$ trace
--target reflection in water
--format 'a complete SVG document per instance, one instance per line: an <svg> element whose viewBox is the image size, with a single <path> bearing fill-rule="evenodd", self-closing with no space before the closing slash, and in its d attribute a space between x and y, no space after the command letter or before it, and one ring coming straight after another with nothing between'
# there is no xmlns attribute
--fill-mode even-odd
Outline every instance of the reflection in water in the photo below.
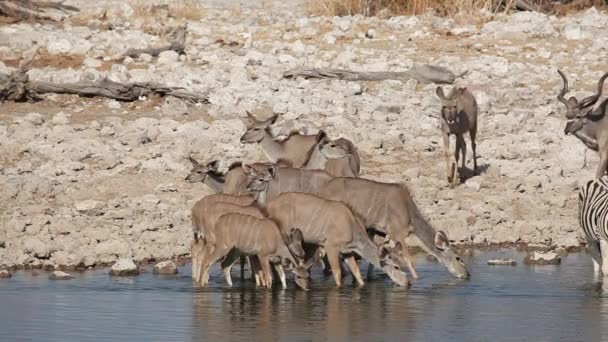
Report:
<svg viewBox="0 0 608 342"><path fill-rule="evenodd" d="M455 279L439 265L418 257L416 261L421 279L414 281L410 290L392 285L379 274L363 288L354 287L349 275L344 288L335 289L332 277L323 277L319 269L314 270L312 291L297 290L292 282L287 289L256 289L251 279L241 284L237 277L234 288L227 288L217 267L213 270L209 287L202 289L192 287L188 265L175 277L161 277L148 273L133 278L110 278L102 271L84 273L69 281L49 281L45 273L35 277L26 272L18 272L13 278L0 281L0 329L2 340L87 341L113 340L150 341L182 340L203 341L231 340L236 341L280 341L307 340L322 341L413 340L417 341L452 340L477 341L509 340L566 341L608 341L608 279L594 279L591 262L585 253L569 255L559 266L529 267L521 264L516 267L492 267L485 264L488 259L499 257L524 258L520 253L497 251L493 252L477 252L471 263L473 278L469 281Z"/></svg>

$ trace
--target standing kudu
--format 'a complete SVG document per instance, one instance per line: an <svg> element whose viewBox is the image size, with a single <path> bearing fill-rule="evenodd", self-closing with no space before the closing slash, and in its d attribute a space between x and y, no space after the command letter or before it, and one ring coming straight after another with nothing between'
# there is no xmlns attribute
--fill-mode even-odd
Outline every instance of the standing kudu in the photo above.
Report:
<svg viewBox="0 0 608 342"><path fill-rule="evenodd" d="M437 231L428 223L419 210L406 186L402 184L383 183L365 179L340 177L330 181L320 190L319 195L324 198L344 203L359 217L363 220L366 228L372 227L377 230L386 234L389 238L406 246L406 238L412 234L421 242L421 247L428 253L436 257L441 263L445 265L452 274L460 278L469 278L469 273L459 254L453 249L444 231ZM410 270L413 277L417 277L407 249L404 248L401 260Z"/></svg>
<svg viewBox="0 0 608 342"><path fill-rule="evenodd" d="M345 261L359 286L364 284L359 268L352 253L356 253L372 264L382 269L396 283L401 286L407 286L408 282L405 275L392 259L393 250L384 245L379 248L370 240L362 223L343 203L327 200L311 194L292 192L282 194L268 202L267 209L269 216L277 223L284 234L294 228L300 229L305 242L321 246L327 255L337 287L341 285L340 253L351 254L345 257ZM267 188L259 184L252 191L266 191ZM394 249L401 250L401 244L397 244Z"/></svg>
<svg viewBox="0 0 608 342"><path fill-rule="evenodd" d="M270 258L277 257L291 263L297 286L307 290L309 286L309 276L308 269L309 265L304 263L305 252L302 247L302 235L298 229L291 230L289 234L283 235L275 222L269 219L260 219L252 216L236 213L229 213L221 216L216 223L214 247L209 254L205 254L202 263L202 278L206 279L210 266L222 257L227 255L229 251L235 248L244 253L258 256L265 279L265 283L268 288L272 287L272 280L270 268Z"/></svg>
<svg viewBox="0 0 608 342"><path fill-rule="evenodd" d="M600 160L596 173L596 178L600 178L606 173L608 164L608 118L606 118L606 108L608 104L608 97L594 110L594 106L601 97L605 80L608 78L608 73L605 73L598 82L597 94L585 98L579 102L574 96L567 99L564 97L569 90L568 81L564 73L561 70L557 70L563 81L563 88L556 98L566 106L566 113L567 123L564 132L567 135L573 134L589 148L594 151L599 152Z"/></svg>
<svg viewBox="0 0 608 342"><path fill-rule="evenodd" d="M477 173L476 137L477 129L478 106L475 98L472 93L465 88L453 88L447 97L445 96L442 87L436 87L436 93L441 102L440 116L442 133L444 144L447 169L447 178L448 182L452 187L459 182L458 162L460 151L462 154L462 169L465 169L466 157L466 143L464 139L464 134L468 132L470 136L473 155L474 172ZM456 135L456 141L455 154L450 150L450 135Z"/></svg>
<svg viewBox="0 0 608 342"><path fill-rule="evenodd" d="M294 168L299 168L303 167L311 150L326 134L323 130L314 135L304 135L297 132L290 132L287 138L280 141L275 139L271 133L271 128L278 118L278 114L273 116L266 120L260 121L255 118L251 113L247 112L247 130L240 139L241 143L258 143L266 156L271 162L275 162L280 159L288 160ZM337 176L346 176L359 177L360 163L358 152L352 143L348 140L344 138L339 138L334 141L334 143L347 150L350 155L348 158L341 158L328 161L325 169L331 174Z"/></svg>

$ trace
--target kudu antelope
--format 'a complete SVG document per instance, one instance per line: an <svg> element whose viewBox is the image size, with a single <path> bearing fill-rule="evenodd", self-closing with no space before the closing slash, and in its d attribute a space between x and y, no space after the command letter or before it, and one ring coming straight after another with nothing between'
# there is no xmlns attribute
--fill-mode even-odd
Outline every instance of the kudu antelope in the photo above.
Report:
<svg viewBox="0 0 608 342"><path fill-rule="evenodd" d="M323 130L314 135L304 135L297 132L292 132L283 140L279 141L275 139L271 133L271 127L278 118L277 114L266 120L260 121L247 111L247 129L240 139L241 143L258 143L266 156L271 162L275 162L280 159L284 159L290 161L295 168L300 168L304 166L310 151L326 134ZM350 155L348 158L331 160L327 162L326 169L332 174L339 176L351 176L355 177L359 176L360 164L358 153L352 142L343 138L335 140L335 143L348 151Z"/></svg>
<svg viewBox="0 0 608 342"><path fill-rule="evenodd" d="M440 117L447 169L447 180L451 187L459 182L458 161L460 152L462 155L462 169L465 169L466 159L466 143L464 139L464 134L468 131L471 141L471 146L473 154L473 158L474 172L477 173L476 141L478 108L476 100L472 93L465 88L453 88L447 97L445 96L442 87L436 87L436 93L441 102ZM450 135L455 135L456 139L456 145L454 154L450 149Z"/></svg>
<svg viewBox="0 0 608 342"><path fill-rule="evenodd" d="M393 251L385 246L378 247L370 240L362 223L344 204L334 201L327 200L311 194L290 192L282 194L268 202L267 209L269 216L277 223L284 234L294 228L301 229L304 242L315 244L323 248L327 255L337 287L341 285L340 253L349 254L356 253L372 264L382 269L398 285L407 286L408 282L405 275L391 258ZM359 286L364 284L359 268L353 255L349 255L344 259ZM251 191L266 191L266 187L259 185ZM395 249L401 250L401 244L398 244Z"/></svg>
<svg viewBox="0 0 608 342"><path fill-rule="evenodd" d="M357 215L362 219L366 228L373 228L386 234L392 240L403 243L407 247L406 238L411 234L415 235L422 244L421 247L428 253L436 257L441 263L445 265L452 274L460 278L469 278L469 273L459 254L452 247L444 231L437 231L428 223L419 210L406 186L402 184L383 183L365 179L355 178L342 178L331 179L320 190L319 195L324 198L341 202L345 204ZM412 273L413 278L417 276L407 249L403 248L401 259L402 263L406 264Z"/></svg>
<svg viewBox="0 0 608 342"><path fill-rule="evenodd" d="M229 213L221 216L216 223L214 247L210 253L203 256L202 265L202 278L205 279L212 264L228 253L231 249L235 248L244 253L258 256L265 278L265 285L270 288L272 284L272 278L270 268L270 257L279 257L284 261L290 262L293 266L292 271L295 277L296 284L303 289L308 289L309 281L308 264L304 263L305 252L302 247L302 233L297 229L292 230L289 234L283 235L275 222L267 218L261 219L252 216L236 213Z"/></svg>
<svg viewBox="0 0 608 342"><path fill-rule="evenodd" d="M310 150L302 168L304 169L319 170L325 170L326 167L329 161L338 159L347 158L352 156L347 148L340 146L334 141L330 140L327 136L322 136L319 140Z"/></svg>
<svg viewBox="0 0 608 342"><path fill-rule="evenodd" d="M209 279L200 279L200 274L201 262L204 253L209 253L212 249L215 241L214 234L215 224L221 215L231 212L240 213L260 218L265 218L264 212L254 204L254 199L250 196L238 196L223 194L212 194L196 202L192 209L191 214L194 237L192 251L192 271L193 277L197 282L206 283ZM228 285L232 286L230 270L235 260L232 256L239 256L238 251L232 251L230 259L222 261L222 267ZM255 275L256 285L260 285L259 270L257 261L254 257L250 259L251 272ZM282 270L277 269L278 274L282 274Z"/></svg>
<svg viewBox="0 0 608 342"><path fill-rule="evenodd" d="M563 88L556 98L565 105L567 122L564 132L567 135L573 134L589 148L594 151L599 152L600 160L596 173L596 178L599 179L606 173L608 164L608 118L606 118L606 109L608 105L608 98L604 99L600 105L594 109L594 106L601 97L605 80L608 78L608 72L603 75L598 82L597 93L591 96L585 98L579 102L574 96L567 99L564 97L569 90L568 81L564 73L560 70L557 70L563 81Z"/></svg>

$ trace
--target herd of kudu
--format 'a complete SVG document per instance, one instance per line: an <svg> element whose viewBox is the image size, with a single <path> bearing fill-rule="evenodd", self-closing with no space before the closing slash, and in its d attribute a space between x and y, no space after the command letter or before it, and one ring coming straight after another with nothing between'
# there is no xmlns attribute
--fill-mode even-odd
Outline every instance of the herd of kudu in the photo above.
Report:
<svg viewBox="0 0 608 342"><path fill-rule="evenodd" d="M208 283L210 266L219 259L228 285L232 285L230 268L240 258L242 278L244 257L248 257L250 267L257 286L271 287L274 272L284 288L286 284L284 266L292 271L296 285L306 290L310 285L310 267L317 263L323 264L326 274L332 273L337 287L342 283L342 260L346 264L358 286L364 283L356 260L361 257L369 263L368 278L374 266L380 269L397 285L408 286L409 282L403 269L407 267L413 278L418 278L405 239L412 234L420 241L422 249L437 259L456 277L469 278L469 271L443 231L433 228L419 210L406 185L399 183L387 183L360 178L360 160L357 150L351 141L343 138L332 139L321 129L315 136L292 132L285 138L279 139L272 134L272 127L279 115L261 121L248 112L246 131L240 139L241 143L259 144L269 162L247 164L238 162L230 165L225 173L219 172L219 162L215 160L202 164L190 157L193 168L185 180L192 183L202 182L217 193L201 198L192 208L193 241L192 246L192 277L202 287ZM459 182L458 161L461 153L463 170L466 158L465 132L470 134L474 172L477 172L476 139L478 108L475 96L465 88L455 88L446 96L440 86L435 92L441 103L440 118L446 158L448 183L453 186ZM573 97L564 99L569 87L566 76L558 70L564 84L557 98L567 107L565 134L573 134L590 148L599 152L601 160L597 173L598 178L605 173L608 160L608 120L606 114L607 98L597 107L608 72L599 81L597 94L578 101ZM454 154L450 148L450 135L456 135L456 145Z"/></svg>

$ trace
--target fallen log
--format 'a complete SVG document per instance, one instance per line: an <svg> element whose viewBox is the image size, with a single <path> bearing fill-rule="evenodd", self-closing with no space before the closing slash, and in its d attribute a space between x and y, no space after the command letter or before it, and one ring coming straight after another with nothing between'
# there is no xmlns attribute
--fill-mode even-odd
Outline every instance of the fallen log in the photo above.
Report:
<svg viewBox="0 0 608 342"><path fill-rule="evenodd" d="M320 69L308 68L297 68L286 71L283 75L284 78L295 78L299 77L308 78L332 78L350 81L369 81L392 80L403 80L414 79L421 83L426 83L449 84L453 83L455 79L463 77L469 71L466 71L460 75L456 75L448 69L442 67L427 65L414 65L411 69L401 72L372 72L354 71L339 69L324 68Z"/></svg>
<svg viewBox="0 0 608 342"><path fill-rule="evenodd" d="M156 48L152 47L141 49L136 49L132 48L127 50L123 55L123 57L127 57L136 58L143 54L148 54L154 57L158 57L161 52L173 50L179 54L183 54L185 49L186 27L185 26L181 26L174 32L175 40L168 45Z"/></svg>
<svg viewBox="0 0 608 342"><path fill-rule="evenodd" d="M73 6L65 5L59 2L42 2L27 0L0 0L0 15L19 20L27 20L31 19L40 20L45 20L60 21L72 14L79 11L79 9Z"/></svg>
<svg viewBox="0 0 608 342"><path fill-rule="evenodd" d="M92 97L99 96L124 101L134 101L143 96L147 97L152 95L171 96L195 102L208 103L207 96L187 91L183 88L179 87L171 87L153 83L132 83L124 84L112 81L106 78L93 82L89 82L83 81L75 83L67 83L61 84L38 81L30 81L25 71L20 70L9 74L4 74L0 73L0 101L6 100L19 102L28 101L33 101L38 99L38 94L50 93L63 94L75 94L84 97Z"/></svg>

